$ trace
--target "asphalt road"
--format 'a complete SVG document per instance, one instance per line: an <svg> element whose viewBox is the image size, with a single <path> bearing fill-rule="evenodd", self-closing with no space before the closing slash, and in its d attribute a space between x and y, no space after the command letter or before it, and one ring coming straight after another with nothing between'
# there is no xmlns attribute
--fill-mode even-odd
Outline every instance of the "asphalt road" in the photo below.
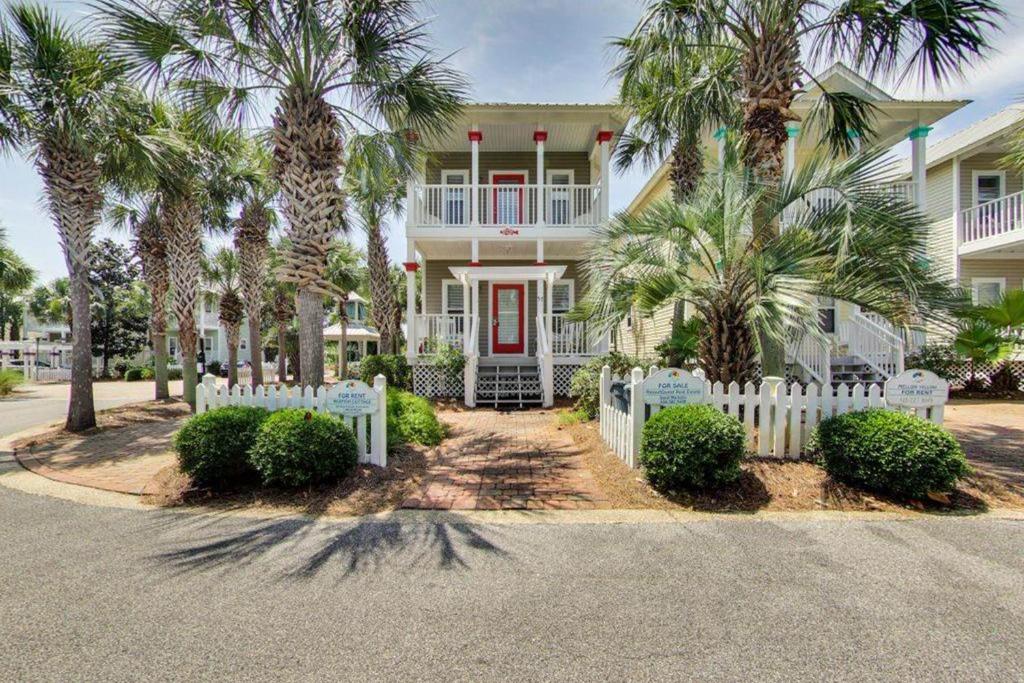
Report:
<svg viewBox="0 0 1024 683"><path fill-rule="evenodd" d="M375 521L345 522L275 521L97 508L0 488L0 680L246 680L579 680L1020 680L1024 666L1024 521L986 518L901 521L717 518L667 524L496 524Z"/></svg>
<svg viewBox="0 0 1024 683"><path fill-rule="evenodd" d="M37 426L66 419L69 398L70 384L28 384L20 386L13 395L0 399L0 438ZM103 410L127 404L151 400L154 395L154 382L111 382L94 383L94 401L96 410ZM181 381L171 382L169 388L172 395L180 396L182 391Z"/></svg>

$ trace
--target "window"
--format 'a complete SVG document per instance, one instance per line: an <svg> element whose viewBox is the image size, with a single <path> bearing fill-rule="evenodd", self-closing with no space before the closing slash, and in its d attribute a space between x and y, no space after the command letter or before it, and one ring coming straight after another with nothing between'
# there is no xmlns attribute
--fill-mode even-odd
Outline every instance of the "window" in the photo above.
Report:
<svg viewBox="0 0 1024 683"><path fill-rule="evenodd" d="M973 303L977 305L988 305L996 303L1004 293L1006 286L1006 278L972 278L972 293Z"/></svg>
<svg viewBox="0 0 1024 683"><path fill-rule="evenodd" d="M974 204L978 205L998 199L1004 195L1005 187L1005 172L1001 171L973 171L973 177L974 181L973 188L973 194Z"/></svg>
<svg viewBox="0 0 1024 683"><path fill-rule="evenodd" d="M442 328L437 331L439 335L443 335L449 343L459 343L464 329L464 315L466 308L463 286L459 281L451 279L442 280L442 311L447 317L444 322Z"/></svg>
<svg viewBox="0 0 1024 683"><path fill-rule="evenodd" d="M239 346L240 350L244 350L243 351L247 349L247 343L246 341L243 337L241 340L240 338Z"/></svg>
<svg viewBox="0 0 1024 683"><path fill-rule="evenodd" d="M378 355L378 343L375 341L367 341L366 344L367 355Z"/></svg>
<svg viewBox="0 0 1024 683"><path fill-rule="evenodd" d="M836 330L836 316L835 299L826 297L819 297L818 302L818 307L820 326L823 332L830 334L834 334Z"/></svg>
<svg viewBox="0 0 1024 683"><path fill-rule="evenodd" d="M563 314L568 312L572 307L574 303L574 282L570 280L558 280L553 284L552 291L552 312L556 314Z"/></svg>
<svg viewBox="0 0 1024 683"><path fill-rule="evenodd" d="M548 223L555 225L569 225L572 221L572 209L571 205L572 195L572 190L569 186L573 185L575 173L571 170L547 170L548 196Z"/></svg>
<svg viewBox="0 0 1024 683"><path fill-rule="evenodd" d="M168 353L171 358L176 358L178 346L176 337L168 337Z"/></svg>
<svg viewBox="0 0 1024 683"><path fill-rule="evenodd" d="M466 225L466 203L469 181L469 172L464 170L442 171L443 197L443 225Z"/></svg>
<svg viewBox="0 0 1024 683"><path fill-rule="evenodd" d="M207 298L204 302L204 309L205 313L211 313L212 311L212 301L208 299Z"/></svg>
<svg viewBox="0 0 1024 683"><path fill-rule="evenodd" d="M212 351L213 346L213 342L212 337L203 337L203 348L208 352Z"/></svg>

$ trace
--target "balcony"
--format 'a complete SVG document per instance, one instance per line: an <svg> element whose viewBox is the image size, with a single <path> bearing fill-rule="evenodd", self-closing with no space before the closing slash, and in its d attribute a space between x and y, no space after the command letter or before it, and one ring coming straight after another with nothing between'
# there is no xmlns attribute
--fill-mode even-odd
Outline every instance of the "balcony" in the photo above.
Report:
<svg viewBox="0 0 1024 683"><path fill-rule="evenodd" d="M838 203L841 196L839 192L833 189L822 189L813 191L802 197L800 201L787 207L782 217L782 225L795 223L806 212L814 213L828 211ZM877 185L876 188L880 193L909 202L913 202L917 183L911 182L896 182L888 184Z"/></svg>
<svg viewBox="0 0 1024 683"><path fill-rule="evenodd" d="M474 187L467 185L444 185L412 184L407 223L410 228L437 228L455 230L462 228L474 228L516 230L521 227L529 228L544 227L586 230L595 228L605 221L600 199L601 185L559 185L487 184Z"/></svg>
<svg viewBox="0 0 1024 683"><path fill-rule="evenodd" d="M959 254L964 255L1011 251L1010 247L1019 247L1024 244L1024 192L1017 192L962 211L960 219Z"/></svg>

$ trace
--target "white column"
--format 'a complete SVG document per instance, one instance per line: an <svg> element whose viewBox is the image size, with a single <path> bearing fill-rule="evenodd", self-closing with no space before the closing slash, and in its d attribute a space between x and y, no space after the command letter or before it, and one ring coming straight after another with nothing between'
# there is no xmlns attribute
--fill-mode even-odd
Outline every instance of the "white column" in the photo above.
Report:
<svg viewBox="0 0 1024 683"><path fill-rule="evenodd" d="M911 142L912 170L915 185L914 194L914 201L920 211L926 211L926 144L927 136L931 129L926 126L917 126L908 136Z"/></svg>
<svg viewBox="0 0 1024 683"><path fill-rule="evenodd" d="M536 304L536 310L538 314L543 314L544 310L545 294L544 279L537 279ZM540 334L539 328L536 332L538 339ZM541 321L545 320L542 316Z"/></svg>
<svg viewBox="0 0 1024 683"><path fill-rule="evenodd" d="M479 144L482 140L482 133L474 127L468 134L471 145L471 184L470 182L471 196L470 206L471 214L471 224L475 226L479 224L479 154Z"/></svg>
<svg viewBox="0 0 1024 683"><path fill-rule="evenodd" d="M472 311L475 316L480 317L481 313L479 297L480 288L481 284L480 281L472 281ZM489 323L481 318L479 322L480 328L484 330L483 326ZM471 342L474 346L475 349L479 344L479 339L472 339Z"/></svg>
<svg viewBox="0 0 1024 683"><path fill-rule="evenodd" d="M959 247L962 239L963 225L962 203L961 199L960 188L961 163L959 156L955 156L952 161L952 180L951 195L953 199L954 223L955 227L954 242L952 258L954 283L959 284L960 266Z"/></svg>
<svg viewBox="0 0 1024 683"><path fill-rule="evenodd" d="M470 265L475 266L480 266L479 247L479 240L475 238L471 240L471 256Z"/></svg>
<svg viewBox="0 0 1024 683"><path fill-rule="evenodd" d="M597 133L597 140L600 150L601 199L601 213L600 220L603 221L609 219L610 209L610 162L610 143L613 134L612 131L606 131L602 130Z"/></svg>
<svg viewBox="0 0 1024 683"><path fill-rule="evenodd" d="M464 311L463 318L463 325L464 329L463 336L463 353L468 353L471 348L471 322L470 297L471 296L468 276L463 276L462 282L463 284L463 307Z"/></svg>
<svg viewBox="0 0 1024 683"><path fill-rule="evenodd" d="M545 314L544 320L548 342L551 345L553 337L553 322L552 318L553 306L553 292L554 276L550 274L547 277L546 299Z"/></svg>
<svg viewBox="0 0 1024 683"><path fill-rule="evenodd" d="M407 320L407 360L411 363L415 360L417 353L416 322L416 310L415 306L416 292L415 275L419 265L414 261L415 251L411 249L408 255L409 260L404 264L406 272Z"/></svg>
<svg viewBox="0 0 1024 683"><path fill-rule="evenodd" d="M544 264L544 240L538 238L536 245L536 262L538 266Z"/></svg>
<svg viewBox="0 0 1024 683"><path fill-rule="evenodd" d="M546 217L545 180L544 152L547 135L546 131L539 130L534 132L534 139L536 146L536 180L535 184L537 188L536 200L537 204L537 226L542 227L546 222Z"/></svg>
<svg viewBox="0 0 1024 683"><path fill-rule="evenodd" d="M787 141L785 149L785 163L784 176L787 181L791 179L795 170L796 149L797 139L800 129L798 125L790 123L787 127Z"/></svg>

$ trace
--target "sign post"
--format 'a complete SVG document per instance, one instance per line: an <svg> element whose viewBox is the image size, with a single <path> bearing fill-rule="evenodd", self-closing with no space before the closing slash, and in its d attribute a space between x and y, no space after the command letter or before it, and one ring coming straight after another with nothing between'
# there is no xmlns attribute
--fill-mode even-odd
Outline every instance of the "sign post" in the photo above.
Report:
<svg viewBox="0 0 1024 683"><path fill-rule="evenodd" d="M386 468L386 379L379 374L375 379L373 388L360 380L346 380L332 387L328 393L324 406L327 412L341 416L352 421L361 460ZM370 433L372 441L368 450L366 421L369 416L372 421Z"/></svg>
<svg viewBox="0 0 1024 683"><path fill-rule="evenodd" d="M914 409L920 417L927 418L926 412L931 409L931 421L941 423L944 406L948 399L949 391L949 383L930 371L919 369L911 369L894 376L885 382L885 401L888 406Z"/></svg>

